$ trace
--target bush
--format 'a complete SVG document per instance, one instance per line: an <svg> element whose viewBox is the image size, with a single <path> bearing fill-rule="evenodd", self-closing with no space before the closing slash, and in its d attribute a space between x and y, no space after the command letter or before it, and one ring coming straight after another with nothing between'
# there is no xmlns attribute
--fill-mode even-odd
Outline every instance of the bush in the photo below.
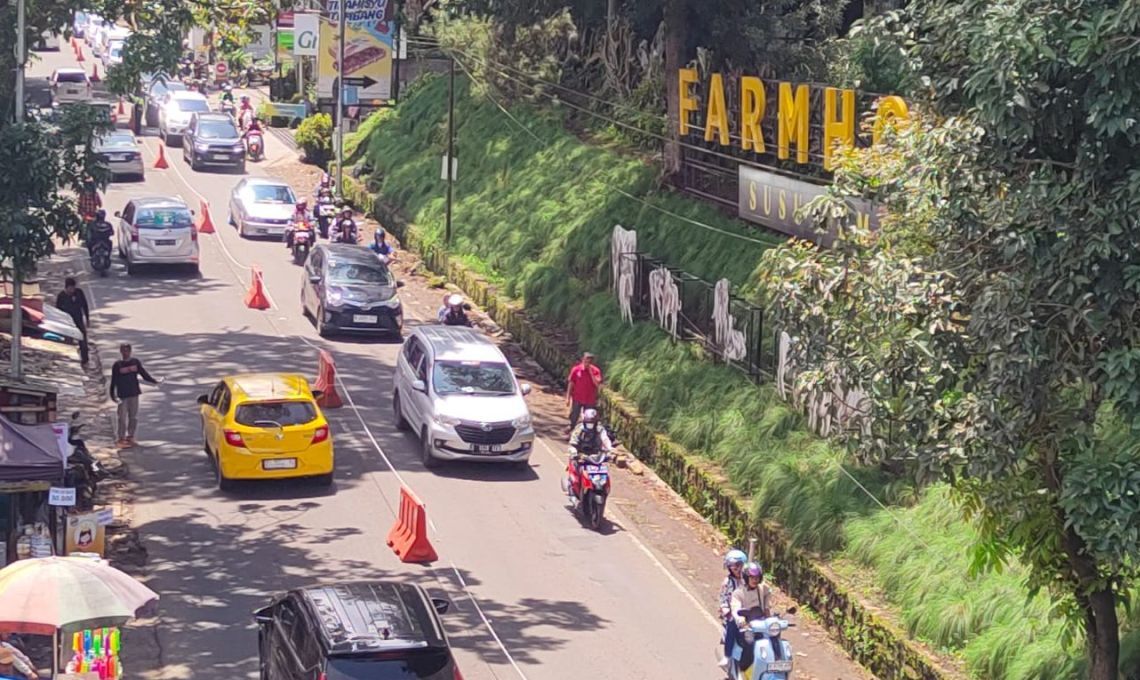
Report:
<svg viewBox="0 0 1140 680"><path fill-rule="evenodd" d="M257 105L255 113L257 117L264 122L271 125L275 124L275 122L273 114L275 110L271 102L267 100L263 100Z"/></svg>
<svg viewBox="0 0 1140 680"><path fill-rule="evenodd" d="M298 127L296 133L296 141L304 152L306 161L324 168L332 156L332 134L333 128L331 115L323 113L319 113L305 119Z"/></svg>

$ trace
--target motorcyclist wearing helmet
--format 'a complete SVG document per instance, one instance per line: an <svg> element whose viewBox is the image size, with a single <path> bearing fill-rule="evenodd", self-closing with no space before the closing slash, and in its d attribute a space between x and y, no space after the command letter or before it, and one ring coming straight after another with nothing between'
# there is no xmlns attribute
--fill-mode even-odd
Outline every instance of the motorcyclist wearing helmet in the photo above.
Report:
<svg viewBox="0 0 1140 680"><path fill-rule="evenodd" d="M608 454L612 452L612 443L606 430L600 424L597 411L591 407L583 411L580 422L571 433L569 442L570 462L574 472L568 485L570 495L577 497L577 480L580 475L580 465L583 458L602 452Z"/></svg>
<svg viewBox="0 0 1140 680"><path fill-rule="evenodd" d="M748 629L748 620L758 618L767 618L770 614L770 588L763 582L764 574L762 567L757 562L749 562L743 566L744 583L735 590L731 598L730 613L740 630ZM739 615L739 611L746 611L746 616Z"/></svg>
<svg viewBox="0 0 1140 680"><path fill-rule="evenodd" d="M243 140L247 139L249 135L254 134L263 135L263 129L260 121L257 116L253 116L250 121L242 136Z"/></svg>
<svg viewBox="0 0 1140 680"><path fill-rule="evenodd" d="M113 227L106 219L106 211L100 208L94 214L94 218L88 225L87 231L85 235L86 246L91 256L94 244L98 242L102 239L109 241L113 239L114 231Z"/></svg>
<svg viewBox="0 0 1140 680"><path fill-rule="evenodd" d="M311 230L311 225L308 218L307 201L301 200L296 203L294 213L291 218L290 224L285 231L284 238L287 249L291 249L293 245L293 235L296 230Z"/></svg>
<svg viewBox="0 0 1140 680"><path fill-rule="evenodd" d="M373 243L369 245L369 249L376 254L385 263L394 258L395 252L394 248L386 241L386 233L384 229L379 227L375 230Z"/></svg>
<svg viewBox="0 0 1140 680"><path fill-rule="evenodd" d="M450 294L444 296L444 304L437 314L437 319L440 324L452 326L473 326L466 312L470 309L470 305L464 302L463 296L458 294Z"/></svg>
<svg viewBox="0 0 1140 680"><path fill-rule="evenodd" d="M724 564L727 574L721 589L719 599L720 614L725 623L724 640L724 654L720 663L721 667L727 667L735 636L735 625L732 614L732 595L740 586L744 585L743 569L747 559L747 555L739 549L732 549L724 556Z"/></svg>
<svg viewBox="0 0 1140 680"><path fill-rule="evenodd" d="M223 91L220 100L222 102L227 102L231 104L235 102L231 84L227 82L223 86Z"/></svg>
<svg viewBox="0 0 1140 680"><path fill-rule="evenodd" d="M353 212L351 208L347 206L342 206L337 222L335 232L335 242L355 244L359 241L358 227L353 217Z"/></svg>

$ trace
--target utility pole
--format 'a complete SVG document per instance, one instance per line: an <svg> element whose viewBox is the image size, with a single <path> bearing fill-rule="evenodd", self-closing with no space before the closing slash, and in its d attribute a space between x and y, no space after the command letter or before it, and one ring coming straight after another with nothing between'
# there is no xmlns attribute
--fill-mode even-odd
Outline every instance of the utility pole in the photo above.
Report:
<svg viewBox="0 0 1140 680"><path fill-rule="evenodd" d="M343 198L343 161L344 125L345 71L344 67L345 57L346 31L346 8L347 0L339 0L339 40L337 69L338 73L337 80L338 84L337 91L337 115L336 119L337 133L337 146L336 151L337 173L336 185L337 195Z"/></svg>
<svg viewBox="0 0 1140 680"><path fill-rule="evenodd" d="M455 59L452 55L449 68L448 113L448 131L447 158L445 163L447 179L445 244L450 245L452 233L452 218L453 186L455 178L454 139L454 99L455 77Z"/></svg>
<svg viewBox="0 0 1140 680"><path fill-rule="evenodd" d="M22 275L13 259L12 276L12 298L13 304L11 320L11 341L10 345L11 359L11 378L18 380L22 378L21 342L22 328ZM26 57L26 0L17 0L16 60L15 105L15 121L18 125L24 121L24 88Z"/></svg>

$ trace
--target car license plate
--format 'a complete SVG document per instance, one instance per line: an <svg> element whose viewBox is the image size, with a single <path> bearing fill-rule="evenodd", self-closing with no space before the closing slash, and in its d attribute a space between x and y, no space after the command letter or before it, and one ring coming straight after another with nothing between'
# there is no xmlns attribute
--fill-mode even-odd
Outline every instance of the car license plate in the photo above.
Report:
<svg viewBox="0 0 1140 680"><path fill-rule="evenodd" d="M294 469L297 467L297 460L294 458L289 458L285 459L278 459L264 460L262 463L263 468L267 470Z"/></svg>
<svg viewBox="0 0 1140 680"><path fill-rule="evenodd" d="M353 323L369 324L373 324L378 323L379 317L376 315L365 315L357 314L353 316Z"/></svg>
<svg viewBox="0 0 1140 680"><path fill-rule="evenodd" d="M266 234L268 233L268 229L264 228L257 228L255 233L262 234Z"/></svg>
<svg viewBox="0 0 1140 680"><path fill-rule="evenodd" d="M789 660L781 660L775 661L768 662L767 667L767 672L788 672L792 670L793 666L793 662Z"/></svg>
<svg viewBox="0 0 1140 680"><path fill-rule="evenodd" d="M80 92L76 89L67 88L66 92L67 94L76 95L80 94L78 93Z"/></svg>
<svg viewBox="0 0 1140 680"><path fill-rule="evenodd" d="M176 244L176 240L172 239L161 239L154 241L155 245L160 246L173 246Z"/></svg>
<svg viewBox="0 0 1140 680"><path fill-rule="evenodd" d="M215 153L210 156L215 160L228 160L229 157L228 154L220 153Z"/></svg>
<svg viewBox="0 0 1140 680"><path fill-rule="evenodd" d="M475 453L498 453L504 451L504 445L478 445L474 447Z"/></svg>

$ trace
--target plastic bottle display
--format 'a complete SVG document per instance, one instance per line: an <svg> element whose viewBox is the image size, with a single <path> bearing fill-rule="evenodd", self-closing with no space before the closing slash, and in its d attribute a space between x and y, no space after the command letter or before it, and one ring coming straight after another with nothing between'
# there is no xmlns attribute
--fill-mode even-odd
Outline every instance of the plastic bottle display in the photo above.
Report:
<svg viewBox="0 0 1140 680"><path fill-rule="evenodd" d="M123 673L119 658L120 646L120 632L118 628L97 628L74 633L72 641L73 655L66 668L66 673L97 673L101 680L119 680Z"/></svg>

